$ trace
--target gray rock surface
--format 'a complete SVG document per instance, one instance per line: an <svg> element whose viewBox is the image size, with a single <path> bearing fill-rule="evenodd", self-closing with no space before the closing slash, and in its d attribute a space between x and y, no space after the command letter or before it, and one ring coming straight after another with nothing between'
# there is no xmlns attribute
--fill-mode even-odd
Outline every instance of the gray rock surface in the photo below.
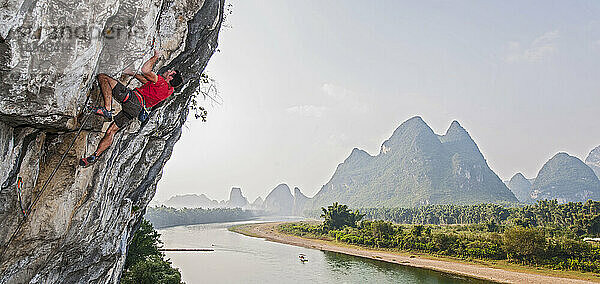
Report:
<svg viewBox="0 0 600 284"><path fill-rule="evenodd" d="M3 253L0 257L0 283L117 283L120 276L129 242L154 194L164 166L181 134L181 128L187 117L190 102L199 85L199 77L217 46L217 39L223 16L224 0L157 1L101 0L66 1L43 0L35 1L7 0L0 9L0 180L0 243ZM130 64L136 68L151 55L152 39L164 52L157 66L163 70L175 66L182 72L187 83L180 92L154 108L147 124L134 123L117 135L112 146L93 167L83 169L77 166L78 159L93 152L103 134L99 119L92 116L68 153L65 160L12 241L8 242L22 220L15 187L18 176L23 179L23 202L27 206L38 193L75 136L72 130L79 127L87 94L91 94L92 104L102 103L94 87L97 72L113 74Z"/></svg>

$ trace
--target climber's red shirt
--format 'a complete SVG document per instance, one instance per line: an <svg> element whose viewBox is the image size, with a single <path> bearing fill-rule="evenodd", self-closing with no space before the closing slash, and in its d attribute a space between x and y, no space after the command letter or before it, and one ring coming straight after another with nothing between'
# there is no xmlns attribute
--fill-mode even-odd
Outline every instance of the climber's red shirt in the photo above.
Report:
<svg viewBox="0 0 600 284"><path fill-rule="evenodd" d="M140 87L136 88L144 98L146 107L148 108L152 107L169 97L173 93L174 89L170 87L163 77L157 74L157 79L156 83L149 81Z"/></svg>

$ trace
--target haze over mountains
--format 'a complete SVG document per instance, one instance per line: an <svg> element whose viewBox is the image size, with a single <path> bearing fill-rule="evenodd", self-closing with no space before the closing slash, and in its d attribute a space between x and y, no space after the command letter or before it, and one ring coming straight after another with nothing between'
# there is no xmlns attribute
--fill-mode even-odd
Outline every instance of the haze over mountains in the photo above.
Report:
<svg viewBox="0 0 600 284"><path fill-rule="evenodd" d="M212 200L203 194L190 194L173 196L162 204L163 205L180 209L183 208L240 208L250 210L264 210L266 214L280 215L284 216L293 215L302 215L306 203L309 199L295 186L293 196L290 189L287 184L281 184L270 191L264 201L261 197L256 198L255 202L249 203L247 199L243 194L241 188L237 187L233 187L230 192L230 198L226 201L222 201Z"/></svg>
<svg viewBox="0 0 600 284"><path fill-rule="evenodd" d="M248 202L247 198L243 196L241 188L237 187L233 187L230 192L229 200L225 201L224 200L220 201L210 199L204 194L197 195L197 194L176 195L165 201L163 205L180 209L181 208L247 208L249 209L253 207Z"/></svg>
<svg viewBox="0 0 600 284"><path fill-rule="evenodd" d="M338 165L331 178L313 198L306 197L296 186L291 192L289 185L283 183L270 190L264 200L259 197L250 204L239 188L232 188L228 202L212 200L204 195L194 195L176 196L164 203L168 206L180 207L236 207L261 210L278 215L302 215L305 210L317 209L335 202L346 204L353 208L368 207L409 207L432 204L518 203L529 203L545 199L556 199L560 202L595 200L600 199L600 181L597 176L600 172L600 146L592 150L584 162L566 153L558 153L541 168L536 178L528 179L520 173L515 174L506 184L491 170L479 148L466 130L456 121L452 122L444 135L438 135L419 117L413 117L400 125L382 145L378 154L374 156L355 147L346 159Z"/></svg>

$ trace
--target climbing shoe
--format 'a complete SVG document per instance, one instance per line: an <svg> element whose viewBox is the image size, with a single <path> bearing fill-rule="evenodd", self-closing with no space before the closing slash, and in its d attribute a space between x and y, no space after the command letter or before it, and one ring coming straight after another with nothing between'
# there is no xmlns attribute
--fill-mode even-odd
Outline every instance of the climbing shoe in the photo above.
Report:
<svg viewBox="0 0 600 284"><path fill-rule="evenodd" d="M101 116L109 120L111 120L113 115L112 116L112 111L107 110L105 107L89 107L89 110L93 113L97 115Z"/></svg>
<svg viewBox="0 0 600 284"><path fill-rule="evenodd" d="M98 157L94 154L90 156L89 157L80 159L79 164L81 166L85 168L90 166L95 163L98 159Z"/></svg>

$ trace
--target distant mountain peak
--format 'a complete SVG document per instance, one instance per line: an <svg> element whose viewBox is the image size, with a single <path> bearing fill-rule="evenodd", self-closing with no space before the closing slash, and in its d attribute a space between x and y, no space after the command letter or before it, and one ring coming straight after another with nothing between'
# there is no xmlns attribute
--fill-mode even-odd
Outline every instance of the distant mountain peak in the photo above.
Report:
<svg viewBox="0 0 600 284"><path fill-rule="evenodd" d="M533 184L532 188L531 197L536 200L551 199L556 199L560 202L581 201L585 201L588 199L596 199L600 197L600 181L592 169L578 158L570 155L564 152L559 152L546 162L540 170Z"/></svg>
<svg viewBox="0 0 600 284"><path fill-rule="evenodd" d="M448 142L466 141L472 144L476 144L475 143L467 131L462 126L458 121L454 120L449 127L444 135L440 137L440 140L445 143Z"/></svg>
<svg viewBox="0 0 600 284"><path fill-rule="evenodd" d="M251 203L251 206L255 208L255 209L259 209L262 208L264 201L260 196L258 197L254 200L255 201Z"/></svg>
<svg viewBox="0 0 600 284"><path fill-rule="evenodd" d="M454 120L449 127L446 132L445 136L452 135L468 135L467 131L466 131L458 121Z"/></svg>
<svg viewBox="0 0 600 284"><path fill-rule="evenodd" d="M305 208L305 206L309 198L304 195L298 187L294 187L294 205L292 213L298 216L302 216Z"/></svg>
<svg viewBox="0 0 600 284"><path fill-rule="evenodd" d="M283 183L282 183L278 185L272 190L275 191L283 191L290 192L291 190L287 184Z"/></svg>
<svg viewBox="0 0 600 284"><path fill-rule="evenodd" d="M465 204L485 202L517 202L515 196L490 168L475 143L467 132L458 122L454 121L446 133L448 142L443 142L444 136L437 136L421 117L416 116L402 123L382 145L380 153L367 159L368 153L355 148L347 159L339 165L331 178L312 199L311 206L317 208L337 201L357 207L380 206L411 206L429 204L460 203Z"/></svg>
<svg viewBox="0 0 600 284"><path fill-rule="evenodd" d="M514 175L510 180L507 185L509 189L510 189L520 202L526 203L530 203L532 200L530 196L532 187L532 183L526 178L525 178L523 174L519 172Z"/></svg>
<svg viewBox="0 0 600 284"><path fill-rule="evenodd" d="M595 163L600 163L600 146L599 146L591 150L586 159L586 162Z"/></svg>
<svg viewBox="0 0 600 284"><path fill-rule="evenodd" d="M354 147L351 153L352 154L360 154L364 153L367 154L367 152L358 148Z"/></svg>
<svg viewBox="0 0 600 284"><path fill-rule="evenodd" d="M401 139L406 135L403 135L407 130L412 132L415 131L429 131L433 133L433 131L425 121L419 116L416 116L404 122L399 126L396 129L392 135L389 140Z"/></svg>
<svg viewBox="0 0 600 284"><path fill-rule="evenodd" d="M230 199L232 196L241 195L242 195L241 188L237 187L232 187L230 194Z"/></svg>
<svg viewBox="0 0 600 284"><path fill-rule="evenodd" d="M439 143L437 136L425 121L420 116L416 116L404 122L399 126L395 130L388 140L384 141L380 149L380 154L385 154L391 151L393 151L404 146L408 146L415 142L419 144L423 143L427 144L432 143Z"/></svg>
<svg viewBox="0 0 600 284"><path fill-rule="evenodd" d="M309 198L305 196L298 187L294 187L294 197L297 198Z"/></svg>
<svg viewBox="0 0 600 284"><path fill-rule="evenodd" d="M294 198L288 185L283 183L275 187L267 196L264 201L266 209L276 214L283 215L289 215L293 213L294 203Z"/></svg>
<svg viewBox="0 0 600 284"><path fill-rule="evenodd" d="M576 162L580 162L583 163L580 159L574 156L572 156L565 152L559 152L556 154L545 163L544 166L551 166L560 163Z"/></svg>
<svg viewBox="0 0 600 284"><path fill-rule="evenodd" d="M241 188L237 187L232 187L230 194L230 197L228 203L227 201L228 206L234 207L239 207L241 208L249 204L248 200L244 197L242 193Z"/></svg>
<svg viewBox="0 0 600 284"><path fill-rule="evenodd" d="M183 207L192 208L210 208L219 207L218 201L209 199L205 194L196 195L198 194L185 194L181 195L177 195L173 196L163 203L165 206L177 208L185 208Z"/></svg>
<svg viewBox="0 0 600 284"><path fill-rule="evenodd" d="M346 159L344 162L350 161L356 159L361 159L367 157L372 157L365 151L358 148L353 148L353 149L350 154Z"/></svg>
<svg viewBox="0 0 600 284"><path fill-rule="evenodd" d="M510 180L511 182L519 180L524 180L528 182L530 181L520 172L516 173Z"/></svg>
<svg viewBox="0 0 600 284"><path fill-rule="evenodd" d="M574 157L565 152L559 152L552 157L554 158L565 158Z"/></svg>
<svg viewBox="0 0 600 284"><path fill-rule="evenodd" d="M596 175L600 178L600 146L594 148L585 159L585 163L594 171Z"/></svg>

